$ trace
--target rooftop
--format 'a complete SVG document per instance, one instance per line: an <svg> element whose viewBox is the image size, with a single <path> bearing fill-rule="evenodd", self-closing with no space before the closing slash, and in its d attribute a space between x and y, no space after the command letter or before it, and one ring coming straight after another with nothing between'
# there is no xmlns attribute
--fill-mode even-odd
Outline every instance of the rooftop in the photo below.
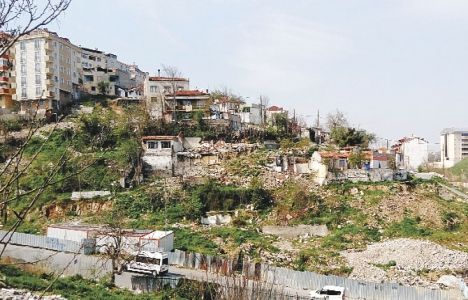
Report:
<svg viewBox="0 0 468 300"><path fill-rule="evenodd" d="M447 128L443 130L442 129L441 134L446 134L459 133L463 133L468 132L468 128Z"/></svg>
<svg viewBox="0 0 468 300"><path fill-rule="evenodd" d="M168 77L156 76L154 77L149 77L148 81L188 81L188 79L179 77Z"/></svg>
<svg viewBox="0 0 468 300"><path fill-rule="evenodd" d="M153 140L160 140L164 141L171 140L177 140L178 138L178 136L144 136L143 138L142 136L142 141Z"/></svg>
<svg viewBox="0 0 468 300"><path fill-rule="evenodd" d="M272 106L267 109L269 111L283 111L283 108L281 107L276 106Z"/></svg>

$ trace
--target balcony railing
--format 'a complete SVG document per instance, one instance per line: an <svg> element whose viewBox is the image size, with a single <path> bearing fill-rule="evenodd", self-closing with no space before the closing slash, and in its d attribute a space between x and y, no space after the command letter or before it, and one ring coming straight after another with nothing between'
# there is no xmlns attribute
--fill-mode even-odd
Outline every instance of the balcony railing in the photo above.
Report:
<svg viewBox="0 0 468 300"><path fill-rule="evenodd" d="M0 76L0 82L9 82L9 77L4 76Z"/></svg>
<svg viewBox="0 0 468 300"><path fill-rule="evenodd" d="M10 89L6 88L0 88L0 94L3 94L1 95L5 94L9 94L10 93Z"/></svg>

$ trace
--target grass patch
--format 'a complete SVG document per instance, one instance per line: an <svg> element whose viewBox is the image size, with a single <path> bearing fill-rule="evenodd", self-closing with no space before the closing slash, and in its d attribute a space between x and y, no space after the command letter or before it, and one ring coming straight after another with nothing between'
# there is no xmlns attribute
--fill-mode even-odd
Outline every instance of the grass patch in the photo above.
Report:
<svg viewBox="0 0 468 300"><path fill-rule="evenodd" d="M405 217L401 222L394 223L389 226L385 232L386 235L390 237L425 237L429 236L433 233L430 229L419 226L420 220L417 218Z"/></svg>

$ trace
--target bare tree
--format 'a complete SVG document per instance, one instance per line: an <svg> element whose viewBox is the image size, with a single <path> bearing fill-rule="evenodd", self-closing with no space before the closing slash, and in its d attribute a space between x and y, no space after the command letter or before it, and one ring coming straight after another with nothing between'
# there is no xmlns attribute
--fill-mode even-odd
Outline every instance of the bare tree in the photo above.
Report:
<svg viewBox="0 0 468 300"><path fill-rule="evenodd" d="M72 0L45 0L41 1L29 0L0 0L0 32L5 33L0 36L0 56L4 55L14 44L19 38L47 25L54 21L61 14L68 9L68 8Z"/></svg>
<svg viewBox="0 0 468 300"><path fill-rule="evenodd" d="M348 127L348 121L344 113L339 110L336 110L336 111L327 115L327 126L329 131L331 131L336 128L339 127Z"/></svg>
<svg viewBox="0 0 468 300"><path fill-rule="evenodd" d="M182 73L176 68L178 67L167 65L163 65L162 68L165 75L167 77L170 79L171 89L170 93L172 94L172 102L170 106L171 106L172 112L172 118L174 122L176 119L176 99L177 85L177 81L182 77ZM163 114L165 110L164 108L166 103L165 99L163 94Z"/></svg>

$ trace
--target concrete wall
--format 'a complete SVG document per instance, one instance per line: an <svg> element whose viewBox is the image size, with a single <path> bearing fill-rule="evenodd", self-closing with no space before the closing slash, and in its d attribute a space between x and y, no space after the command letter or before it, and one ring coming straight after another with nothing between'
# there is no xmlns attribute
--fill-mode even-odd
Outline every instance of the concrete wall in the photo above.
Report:
<svg viewBox="0 0 468 300"><path fill-rule="evenodd" d="M416 171L418 167L428 162L428 144L426 141L416 138L414 138L402 144L401 151L403 167L407 170Z"/></svg>

